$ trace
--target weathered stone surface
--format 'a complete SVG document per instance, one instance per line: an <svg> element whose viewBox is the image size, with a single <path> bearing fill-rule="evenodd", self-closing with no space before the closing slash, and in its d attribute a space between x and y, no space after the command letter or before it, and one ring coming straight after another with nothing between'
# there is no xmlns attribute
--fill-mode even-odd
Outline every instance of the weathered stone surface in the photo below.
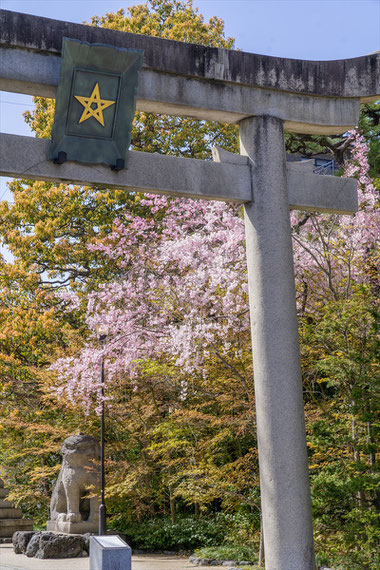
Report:
<svg viewBox="0 0 380 570"><path fill-rule="evenodd" d="M26 548L25 553L27 557L34 557L38 551L39 549L39 545L40 537L42 533L40 532L36 532L31 538Z"/></svg>
<svg viewBox="0 0 380 570"><path fill-rule="evenodd" d="M91 521L70 522L59 520L53 521L47 521L47 531L69 534L78 534L93 533L97 533L99 529L99 524L97 521L89 522Z"/></svg>
<svg viewBox="0 0 380 570"><path fill-rule="evenodd" d="M31 531L17 531L13 534L12 541L15 554L25 554L28 545L31 539L37 532Z"/></svg>
<svg viewBox="0 0 380 570"><path fill-rule="evenodd" d="M46 155L49 141L13 135L0 135L0 171L4 172L6 168L19 169L23 163L22 172L32 178L37 167L36 175L39 179L48 177L56 180L62 176L73 183L76 177L78 184L85 184L90 178L97 186L102 185L108 187L125 188L131 191L142 191L189 197L208 197L212 199L228 199L233 202L251 200L251 186L248 165L217 164L210 161L206 161L139 152L130 152L128 170L116 172L105 166L99 165L95 168L88 165L80 165L69 161L59 166L47 160Z"/></svg>
<svg viewBox="0 0 380 570"><path fill-rule="evenodd" d="M209 47L84 25L2 10L0 14L0 43L53 54L61 54L62 38L67 37L91 43L102 43L111 45L144 50L144 67L167 73L268 88L275 90L341 97L368 97L380 94L380 52L357 58L339 61L308 61L273 57L226 49Z"/></svg>
<svg viewBox="0 0 380 570"><path fill-rule="evenodd" d="M31 519L23 519L21 509L15 508L14 504L6 499L10 491L4 487L4 481L0 479L0 539L10 539L16 531L32 531L34 521Z"/></svg>
<svg viewBox="0 0 380 570"><path fill-rule="evenodd" d="M253 166L252 170L253 202L245 206L246 243L249 292L253 345L256 412L260 476L261 500L264 534L265 563L269 570L315 570L309 478L299 347L299 340L287 184L285 153L282 122L275 117L254 117L244 121L240 125L241 153L250 157Z"/></svg>
<svg viewBox="0 0 380 570"><path fill-rule="evenodd" d="M15 554L25 554L29 557L34 557L40 559L59 559L74 558L88 556L88 540L81 535L72 535L58 534L50 532L16 532L13 537L13 545Z"/></svg>
<svg viewBox="0 0 380 570"><path fill-rule="evenodd" d="M0 518L3 519L18 519L22 518L22 513L21 509L17 508L9 507L11 508L1 508L0 511Z"/></svg>
<svg viewBox="0 0 380 570"><path fill-rule="evenodd" d="M163 113L231 123L236 123L247 117L267 114L274 115L285 121L285 128L291 132L315 134L333 134L342 133L357 125L360 103L377 98L380 93L380 52L349 60L320 62L286 59L195 45L90 26L85 26L2 10L0 14L0 88L4 90L54 98L59 76L61 46L63 36L94 43L104 43L118 47L144 49L145 67L141 74L137 98L137 109L146 112Z"/></svg>
<svg viewBox="0 0 380 570"><path fill-rule="evenodd" d="M247 163L247 157L240 157L232 153L215 151L215 162L130 151L128 171L114 172L105 166L98 165L96 169L88 165L80 165L70 161L58 166L47 159L49 140L6 134L0 134L0 174L4 176L16 176L20 172L29 179L69 182L85 185L91 185L120 188L130 191L148 192L176 196L223 200L240 203L250 202L252 198L252 189L250 175L250 167ZM290 208L312 211L322 211L338 213L352 213L357 211L357 202L356 179L328 176L320 176L309 171L310 166L305 162L303 166L287 162L287 179Z"/></svg>
<svg viewBox="0 0 380 570"><path fill-rule="evenodd" d="M340 98L322 97L263 89L252 86L227 83L222 90L219 83L181 76L145 69L140 72L136 106L139 111L161 113L229 123L237 123L246 117L274 112L277 116L285 120L285 129L289 131L314 134L335 134L346 131L357 124L360 106L360 98ZM55 98L59 77L61 58L55 55L46 55L21 49L9 49L0 45L0 86L1 90Z"/></svg>
<svg viewBox="0 0 380 570"><path fill-rule="evenodd" d="M21 530L33 530L33 520L27 519L0 519L0 537L12 537L15 532Z"/></svg>
<svg viewBox="0 0 380 570"><path fill-rule="evenodd" d="M84 548L87 553L89 553L90 545L90 543L91 533L86 533L82 535L83 540L84 544Z"/></svg>
<svg viewBox="0 0 380 570"><path fill-rule="evenodd" d="M64 442L61 449L63 460L61 470L51 498L50 511L51 518L47 526L48 530L52 530L70 533L78 533L97 532L99 517L99 490L100 484L99 469L95 462L99 459L99 446L97 440L90 435L79 434L68 437ZM86 498L89 486L93 486L95 495Z"/></svg>
<svg viewBox="0 0 380 570"><path fill-rule="evenodd" d="M68 535L49 533L47 532L40 535L38 549L35 555L35 558L42 559L60 559L81 557L85 551L85 544L81 535Z"/></svg>
<svg viewBox="0 0 380 570"><path fill-rule="evenodd" d="M13 503L9 501L4 498L0 500L0 514L2 509L6 509L13 508ZM8 490L4 489L5 493L5 497L9 496L8 495ZM1 519L1 515L0 517Z"/></svg>

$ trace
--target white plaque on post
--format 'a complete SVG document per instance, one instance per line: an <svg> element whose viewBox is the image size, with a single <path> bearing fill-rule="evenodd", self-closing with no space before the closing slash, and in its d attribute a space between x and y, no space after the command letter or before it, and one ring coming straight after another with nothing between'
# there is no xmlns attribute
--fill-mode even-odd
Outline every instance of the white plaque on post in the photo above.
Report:
<svg viewBox="0 0 380 570"><path fill-rule="evenodd" d="M131 570L131 548L118 536L91 536L90 543L90 570Z"/></svg>

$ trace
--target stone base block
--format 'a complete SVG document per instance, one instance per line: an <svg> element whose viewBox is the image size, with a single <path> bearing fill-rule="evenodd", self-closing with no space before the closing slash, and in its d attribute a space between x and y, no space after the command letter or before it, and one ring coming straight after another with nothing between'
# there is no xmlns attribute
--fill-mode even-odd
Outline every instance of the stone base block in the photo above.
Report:
<svg viewBox="0 0 380 570"><path fill-rule="evenodd" d="M17 508L1 508L0 511L0 519L21 519L22 517L22 513L21 509Z"/></svg>
<svg viewBox="0 0 380 570"><path fill-rule="evenodd" d="M119 536L91 536L90 541L90 570L131 570L131 549Z"/></svg>
<svg viewBox="0 0 380 570"><path fill-rule="evenodd" d="M79 534L94 533L98 533L99 528L99 524L96 522L89 522L85 521L73 523L69 522L59 521L47 521L47 531L58 532L69 534Z"/></svg>
<svg viewBox="0 0 380 570"><path fill-rule="evenodd" d="M62 559L83 557L88 556L89 544L88 537L81 535L70 535L43 531L41 532L26 532L18 531L13 536L13 545L15 554L25 554L28 558L47 559Z"/></svg>
<svg viewBox="0 0 380 570"><path fill-rule="evenodd" d="M39 533L33 531L18 531L13 534L12 541L15 554L25 554L27 546L34 535Z"/></svg>
<svg viewBox="0 0 380 570"><path fill-rule="evenodd" d="M15 532L21 530L25 531L29 531L33 530L34 521L30 519L0 519L0 537L12 537Z"/></svg>
<svg viewBox="0 0 380 570"><path fill-rule="evenodd" d="M7 508L12 508L14 507L14 503L5 499L0 499L0 519L1 517L1 510Z"/></svg>

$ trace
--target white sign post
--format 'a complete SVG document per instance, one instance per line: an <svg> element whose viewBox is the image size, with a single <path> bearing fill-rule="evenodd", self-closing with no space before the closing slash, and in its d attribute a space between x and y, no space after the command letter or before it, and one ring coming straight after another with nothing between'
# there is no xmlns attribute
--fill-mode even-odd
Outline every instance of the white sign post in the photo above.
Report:
<svg viewBox="0 0 380 570"><path fill-rule="evenodd" d="M131 570L131 548L118 536L114 536L91 536L90 541L90 570Z"/></svg>

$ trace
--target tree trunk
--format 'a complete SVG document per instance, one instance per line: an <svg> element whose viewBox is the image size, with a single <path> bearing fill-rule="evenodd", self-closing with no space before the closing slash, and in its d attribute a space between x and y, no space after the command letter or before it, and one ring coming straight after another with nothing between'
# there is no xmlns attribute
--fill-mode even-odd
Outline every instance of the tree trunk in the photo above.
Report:
<svg viewBox="0 0 380 570"><path fill-rule="evenodd" d="M360 453L357 448L357 431L356 420L354 416L352 418L352 436L353 452L354 462L359 463L361 458L360 457ZM359 507L363 507L365 503L365 494L363 490L359 490L357 493L357 497L358 505Z"/></svg>
<svg viewBox="0 0 380 570"><path fill-rule="evenodd" d="M373 503L377 511L379 511L380 509L380 492L376 489L374 489ZM367 422L367 430L368 442L371 446L373 444L372 431L372 426L371 422ZM372 469L375 465L376 461L375 453L371 448L369 455L369 461ZM368 406L368 411L370 411L369 408Z"/></svg>
<svg viewBox="0 0 380 570"><path fill-rule="evenodd" d="M171 520L173 524L176 522L176 514L175 503L175 499L173 496L173 490L172 485L169 485L169 492L170 508Z"/></svg>

